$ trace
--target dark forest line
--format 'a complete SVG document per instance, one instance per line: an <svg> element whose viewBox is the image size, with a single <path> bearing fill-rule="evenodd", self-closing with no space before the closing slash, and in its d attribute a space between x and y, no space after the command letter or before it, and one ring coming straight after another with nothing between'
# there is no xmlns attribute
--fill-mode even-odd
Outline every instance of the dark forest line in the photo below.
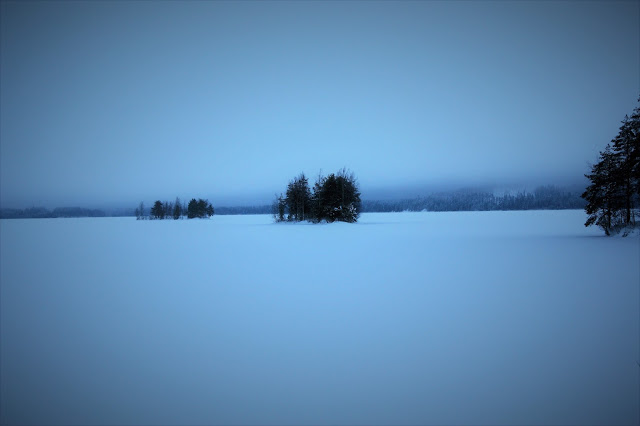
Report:
<svg viewBox="0 0 640 426"><path fill-rule="evenodd" d="M32 208L20 209L0 209L0 218L3 219L30 218L61 218L84 217L106 217L107 215L105 211L97 209L91 209L76 207L63 207L50 210L43 207L30 207Z"/></svg>
<svg viewBox="0 0 640 426"><path fill-rule="evenodd" d="M532 191L522 191L512 194L496 195L487 191L470 189L430 194L422 197L409 198L400 200L362 200L361 212L444 211L482 211L505 210L542 210L583 209L587 202L579 196L584 191L551 185L539 187ZM51 210L41 207L34 207L25 209L0 209L0 219L23 218L97 217L136 217L135 208L111 210L89 209L77 207L64 207ZM215 215L222 215L272 214L272 205L258 205L256 206L239 206L215 207ZM151 209L145 209L145 214L149 214Z"/></svg>
<svg viewBox="0 0 640 426"><path fill-rule="evenodd" d="M586 203L580 196L582 191L573 191L557 186L550 185L537 187L533 192L523 191L511 194L496 195L490 192L470 189L430 194L426 196L401 200L385 201L362 200L362 212L395 212L410 211L414 212L425 211L441 212L452 211L486 211L509 210L546 210L583 209Z"/></svg>

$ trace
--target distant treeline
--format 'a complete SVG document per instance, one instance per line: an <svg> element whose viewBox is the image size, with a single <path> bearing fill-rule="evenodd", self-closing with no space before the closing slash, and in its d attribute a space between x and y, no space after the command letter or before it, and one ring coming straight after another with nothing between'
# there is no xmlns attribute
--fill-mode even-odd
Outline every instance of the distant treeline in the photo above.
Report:
<svg viewBox="0 0 640 426"><path fill-rule="evenodd" d="M582 189L571 190L551 185L537 187L533 192L521 191L514 194L495 195L487 191L470 189L430 194L425 196L405 199L384 201L376 200L362 200L361 212L443 211L480 211L503 210L546 210L583 209L586 203L581 197ZM225 215L266 214L273 213L273 207L268 205L260 206L230 207L216 207L216 214Z"/></svg>
<svg viewBox="0 0 640 426"><path fill-rule="evenodd" d="M261 206L252 206L230 207L217 207L215 211L217 215L242 215L265 214L272 214L272 209L271 205L263 205Z"/></svg>
<svg viewBox="0 0 640 426"><path fill-rule="evenodd" d="M490 192L471 189L430 194L425 196L407 199L386 201L361 200L361 212L439 211L478 211L501 210L540 210L583 209L587 202L580 196L583 190L571 190L551 185L538 187L532 192L523 191L513 194L495 195ZM110 211L106 214L103 210L68 207L51 210L41 207L22 209L0 209L0 219L18 218L96 217L115 216L156 217L153 213L157 213L159 218L163 210L166 218L173 217L174 213L178 213L180 217L188 217L189 206L177 200L177 203L161 203L162 211L157 205L153 212L142 204L136 209L122 209ZM222 215L273 214L273 206L269 205L255 206L216 207L215 214ZM198 213L192 213L193 217L198 217ZM181 206L176 212L176 204ZM210 203L205 200L207 208Z"/></svg>
<svg viewBox="0 0 640 426"><path fill-rule="evenodd" d="M106 215L104 211L96 209L89 209L77 207L68 207L56 208L53 210L49 210L43 207L31 207L33 208L21 209L0 209L0 218L4 219L25 218L61 218L84 217L105 217Z"/></svg>
<svg viewBox="0 0 640 426"><path fill-rule="evenodd" d="M431 194L423 197L394 201L380 201L362 200L362 212L390 212L413 211L481 211L504 210L548 210L571 209L583 209L586 203L580 196L580 192L567 191L555 186L540 186L532 192L520 192L513 194L496 195L490 192L475 190L461 190L453 192Z"/></svg>

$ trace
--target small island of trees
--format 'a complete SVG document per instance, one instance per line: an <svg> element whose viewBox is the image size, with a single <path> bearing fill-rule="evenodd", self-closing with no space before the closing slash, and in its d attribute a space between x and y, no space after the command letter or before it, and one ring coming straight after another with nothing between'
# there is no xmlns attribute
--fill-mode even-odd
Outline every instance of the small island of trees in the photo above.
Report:
<svg viewBox="0 0 640 426"><path fill-rule="evenodd" d="M212 205L208 200L200 198L197 200L194 198L190 200L188 204L182 204L177 197L174 203L157 200L150 210L148 218L153 220L156 219L172 219L177 220L186 217L187 219L198 218L205 218L213 216L215 211ZM135 210L136 219L141 220L146 218L144 203L142 201Z"/></svg>
<svg viewBox="0 0 640 426"><path fill-rule="evenodd" d="M308 178L302 173L289 182L286 191L286 195L277 196L272 206L272 212L276 222L290 221L291 222L306 221L317 223L324 221L331 223L336 221L356 223L361 211L361 200L357 181L353 173L343 168L337 173L333 173L325 177L319 174L312 191L309 187Z"/></svg>
<svg viewBox="0 0 640 426"><path fill-rule="evenodd" d="M625 116L620 127L619 132L599 155L599 161L591 167L591 173L585 175L591 182L582 196L587 202L585 210L589 216L584 226L596 225L603 229L606 235L619 232L624 229L636 228L636 221L637 209L640 204L640 106L636 106L631 116Z"/></svg>

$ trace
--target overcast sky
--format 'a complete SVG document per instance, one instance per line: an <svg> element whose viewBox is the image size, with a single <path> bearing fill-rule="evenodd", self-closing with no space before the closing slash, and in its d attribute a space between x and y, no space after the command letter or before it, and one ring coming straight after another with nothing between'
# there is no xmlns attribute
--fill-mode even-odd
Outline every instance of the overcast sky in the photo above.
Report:
<svg viewBox="0 0 640 426"><path fill-rule="evenodd" d="M617 131L621 119L636 106L640 88L640 13L638 1L548 1L302 2L112 1L104 2L1 2L0 139L0 204L4 207L129 204L178 197L208 197L216 205L266 202L301 170L314 178L320 169L326 173L347 166L358 176L365 198L380 188L395 186L501 184L530 181L549 183L579 179Z"/></svg>

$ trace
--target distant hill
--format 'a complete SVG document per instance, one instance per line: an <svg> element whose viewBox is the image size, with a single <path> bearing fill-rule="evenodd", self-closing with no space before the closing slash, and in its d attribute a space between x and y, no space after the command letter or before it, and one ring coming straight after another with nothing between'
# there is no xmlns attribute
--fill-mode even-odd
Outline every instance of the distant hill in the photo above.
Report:
<svg viewBox="0 0 640 426"><path fill-rule="evenodd" d="M505 193L501 195L482 190L466 189L450 192L442 192L409 199L388 201L363 200L362 207L363 212L431 211L480 211L503 210L542 210L583 209L586 201L580 197L583 190L564 188L550 185L538 187L532 192L525 191Z"/></svg>
<svg viewBox="0 0 640 426"><path fill-rule="evenodd" d="M262 214L272 214L272 207L269 205L262 205L260 206L250 206L228 207L217 207L215 210L215 214L222 215L239 215Z"/></svg>
<svg viewBox="0 0 640 426"><path fill-rule="evenodd" d="M96 209L89 209L77 207L66 207L56 208L52 211L42 207L31 207L33 208L21 209L0 209L0 218L3 219L30 218L49 218L72 217L105 217L106 215L104 211Z"/></svg>

